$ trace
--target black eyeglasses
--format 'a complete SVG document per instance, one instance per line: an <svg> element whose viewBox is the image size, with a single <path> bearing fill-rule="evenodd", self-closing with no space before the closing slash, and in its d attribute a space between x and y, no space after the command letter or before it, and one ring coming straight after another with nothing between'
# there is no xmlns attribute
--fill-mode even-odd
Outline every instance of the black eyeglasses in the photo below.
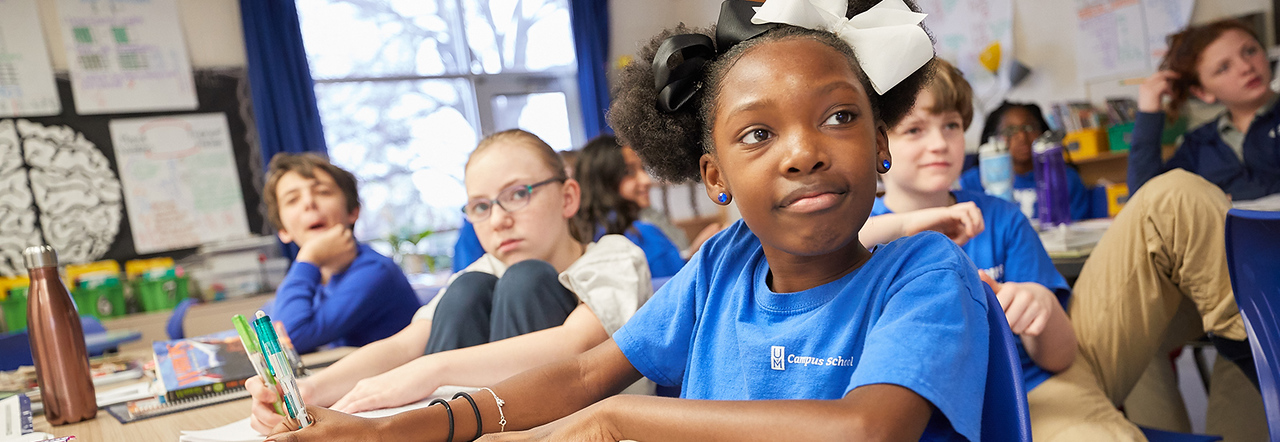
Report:
<svg viewBox="0 0 1280 442"><path fill-rule="evenodd" d="M493 206L497 205L507 212L514 212L528 206L535 188L554 182L563 182L566 178L554 177L534 184L513 186L501 191L496 199L476 199L471 201L463 208L463 212L471 223L476 224L487 220L491 214Z"/></svg>

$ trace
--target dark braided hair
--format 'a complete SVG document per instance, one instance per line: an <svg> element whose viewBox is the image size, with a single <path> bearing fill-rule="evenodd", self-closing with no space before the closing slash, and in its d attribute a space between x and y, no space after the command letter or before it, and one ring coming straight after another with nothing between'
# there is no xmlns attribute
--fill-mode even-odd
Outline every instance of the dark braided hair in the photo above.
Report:
<svg viewBox="0 0 1280 442"><path fill-rule="evenodd" d="M713 152L710 134L715 111L714 105L720 92L720 83L727 72L746 52L761 44L793 39L807 38L825 44L844 55L858 76L871 104L873 117L892 128L911 110L920 89L929 82L933 74L935 62L930 61L883 95L876 94L868 78L859 67L856 55L848 44L830 32L783 25L735 45L706 66L702 92L689 104L670 114L659 110L656 104L657 91L651 62L661 42L674 35L696 33L715 38L715 26L695 29L680 24L657 35L637 53L637 58L620 72L607 118L622 144L631 146L657 178L675 183L701 180L700 159L703 154ZM872 8L880 0L848 0L847 18ZM912 11L920 12L919 7L911 0L903 0Z"/></svg>

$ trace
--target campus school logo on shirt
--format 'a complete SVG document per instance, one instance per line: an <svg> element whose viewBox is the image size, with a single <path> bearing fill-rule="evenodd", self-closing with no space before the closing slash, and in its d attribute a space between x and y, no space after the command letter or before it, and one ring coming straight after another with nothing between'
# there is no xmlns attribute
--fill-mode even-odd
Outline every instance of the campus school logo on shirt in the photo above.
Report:
<svg viewBox="0 0 1280 442"><path fill-rule="evenodd" d="M839 356L825 358L808 356L799 356L792 354L787 354L784 346L771 346L770 351L770 365L772 370L785 371L787 363L798 364L805 366L822 366L845 367L852 367L856 365L856 360Z"/></svg>

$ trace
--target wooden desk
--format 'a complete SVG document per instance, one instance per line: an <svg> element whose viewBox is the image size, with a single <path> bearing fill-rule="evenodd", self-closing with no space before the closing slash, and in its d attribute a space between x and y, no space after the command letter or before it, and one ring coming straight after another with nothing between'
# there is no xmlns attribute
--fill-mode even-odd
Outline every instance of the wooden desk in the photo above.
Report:
<svg viewBox="0 0 1280 442"><path fill-rule="evenodd" d="M229 329L231 317L237 314L242 314L249 318L253 318L254 313L273 298L273 294L192 305L185 316L184 329L186 336L200 336ZM168 320L172 315L172 310L137 314L104 320L103 325L108 330L134 330L142 333L142 340L121 346L120 352L141 351L150 352L153 341L169 339L166 329Z"/></svg>
<svg viewBox="0 0 1280 442"><path fill-rule="evenodd" d="M142 420L127 424L122 424L104 410L100 409L95 419L87 421L55 427L48 424L43 415L36 416L34 420L35 431L49 433L59 436L77 436L77 441L96 442L100 441L107 442L125 441L136 442L177 442L183 430L202 430L222 426L249 417L250 399L246 398L164 416ZM305 366L326 365L356 350L350 346L309 354L301 356Z"/></svg>

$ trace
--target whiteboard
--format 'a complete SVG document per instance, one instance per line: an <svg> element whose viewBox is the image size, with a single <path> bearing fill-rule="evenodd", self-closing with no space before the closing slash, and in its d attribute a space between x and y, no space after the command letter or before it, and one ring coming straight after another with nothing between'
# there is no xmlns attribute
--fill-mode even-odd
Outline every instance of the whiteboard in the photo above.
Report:
<svg viewBox="0 0 1280 442"><path fill-rule="evenodd" d="M142 254L194 247L205 243L245 237L250 234L226 117L220 113L110 120L109 127L125 197L125 204L137 253Z"/></svg>
<svg viewBox="0 0 1280 442"><path fill-rule="evenodd" d="M61 114L61 106L35 0L0 0L0 31L0 117L29 116L47 116Z"/></svg>
<svg viewBox="0 0 1280 442"><path fill-rule="evenodd" d="M76 111L80 114L101 114L196 109L198 105L191 66L178 14L176 0L60 0L58 4L59 18L70 75Z"/></svg>

